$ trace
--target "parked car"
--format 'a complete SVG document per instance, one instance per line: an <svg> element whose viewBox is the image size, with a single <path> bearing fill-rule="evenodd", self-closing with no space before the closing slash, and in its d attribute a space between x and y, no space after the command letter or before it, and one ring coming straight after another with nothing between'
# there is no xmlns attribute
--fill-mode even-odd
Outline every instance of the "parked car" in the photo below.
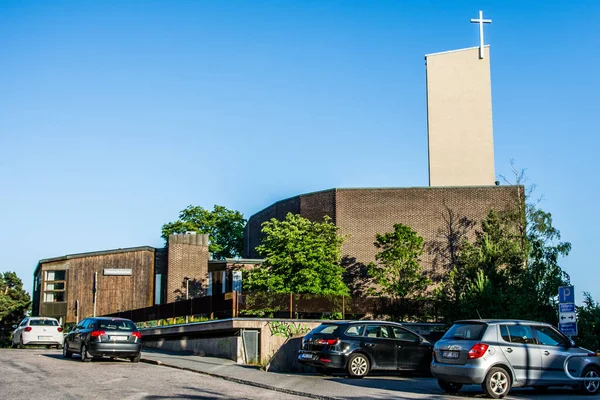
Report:
<svg viewBox="0 0 600 400"><path fill-rule="evenodd" d="M60 348L64 340L63 330L59 323L55 318L39 317L26 317L17 325L13 325L12 347L19 347L23 348L26 345L44 345L49 348L54 346Z"/></svg>
<svg viewBox="0 0 600 400"><path fill-rule="evenodd" d="M549 324L535 321L505 320L458 320L435 345L431 369L433 376L438 379L439 386L447 393L457 392L465 384L481 384L484 393L493 398L501 398L507 395L512 387L532 387L541 392L551 386L561 386L570 385L586 394L596 395L600 388L600 381L576 381L569 378L564 371L564 362L567 356L574 354L584 356L571 358L568 363L569 373L577 377L599 378L600 374L600 358L594 352L575 346L574 342Z"/></svg>
<svg viewBox="0 0 600 400"><path fill-rule="evenodd" d="M87 318L78 323L65 337L63 348L63 356L70 359L74 353L79 353L82 361L87 362L96 357L127 358L133 362L139 362L141 355L141 334L135 325L131 320L120 318L99 317Z"/></svg>
<svg viewBox="0 0 600 400"><path fill-rule="evenodd" d="M300 363L314 366L319 373L330 374L337 371L346 371L352 378L361 378L365 376L371 371L377 370L398 371L417 371L429 373L429 368L433 345L427 340L398 323L371 321L324 322L305 336L298 357Z"/></svg>

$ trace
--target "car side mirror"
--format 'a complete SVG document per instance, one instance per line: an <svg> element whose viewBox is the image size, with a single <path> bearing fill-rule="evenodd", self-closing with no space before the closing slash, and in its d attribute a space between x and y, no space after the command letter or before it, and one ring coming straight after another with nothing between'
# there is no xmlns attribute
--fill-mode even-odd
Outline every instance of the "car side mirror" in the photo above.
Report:
<svg viewBox="0 0 600 400"><path fill-rule="evenodd" d="M571 347L576 347L576 344L574 340L573 339L569 339L570 348Z"/></svg>
<svg viewBox="0 0 600 400"><path fill-rule="evenodd" d="M12 325L12 329L16 329L17 327L17 325Z"/></svg>

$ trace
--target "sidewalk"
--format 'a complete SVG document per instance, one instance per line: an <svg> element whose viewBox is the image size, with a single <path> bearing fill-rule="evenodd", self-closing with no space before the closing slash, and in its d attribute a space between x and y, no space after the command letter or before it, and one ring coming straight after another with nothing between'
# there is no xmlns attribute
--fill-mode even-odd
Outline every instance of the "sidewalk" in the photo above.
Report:
<svg viewBox="0 0 600 400"><path fill-rule="evenodd" d="M294 374L266 372L257 367L241 365L226 359L188 355L184 353L169 353L152 350L143 350L142 357L143 362L171 367L189 371L201 373L230 381L304 397L327 400L356 399L426 399L438 398L441 392L432 378L389 377L383 378L375 376L362 379L347 379L343 377L325 377L315 374Z"/></svg>

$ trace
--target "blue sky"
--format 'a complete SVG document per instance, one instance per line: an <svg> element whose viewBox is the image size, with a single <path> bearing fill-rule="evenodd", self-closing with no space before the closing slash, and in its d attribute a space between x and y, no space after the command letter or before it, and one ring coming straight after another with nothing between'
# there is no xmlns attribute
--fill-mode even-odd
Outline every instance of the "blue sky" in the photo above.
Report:
<svg viewBox="0 0 600 400"><path fill-rule="evenodd" d="M486 27L486 41L491 47L496 175L510 175L510 159L526 171L544 210L551 212L564 240L572 242L572 253L560 263L571 276L579 302L585 289L600 301L596 239L600 218L596 210L598 173L600 65L600 1L527 2L507 1L272 1L1 1L0 6L0 259L0 271L15 270L31 292L32 274L38 259L74 253L141 245L162 246L159 229L189 204L211 208L215 203L239 210L247 217L282 198L335 187L407 187L428 185L424 54L478 45L478 27L468 22L481 10L494 22Z"/></svg>

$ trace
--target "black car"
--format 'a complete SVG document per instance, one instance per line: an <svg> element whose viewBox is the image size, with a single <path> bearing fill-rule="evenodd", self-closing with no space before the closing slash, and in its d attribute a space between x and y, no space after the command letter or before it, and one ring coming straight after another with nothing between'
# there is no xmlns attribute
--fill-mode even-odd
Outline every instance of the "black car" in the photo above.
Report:
<svg viewBox="0 0 600 400"><path fill-rule="evenodd" d="M131 320L120 318L98 317L84 319L71 331L65 337L63 348L63 357L70 358L73 353L79 353L82 361L86 362L91 360L94 357L129 358L132 362L139 363L141 356L141 334L135 325Z"/></svg>
<svg viewBox="0 0 600 400"><path fill-rule="evenodd" d="M365 321L323 323L305 336L302 343L302 348L299 352L298 359L301 363L314 366L319 373L328 374L338 371L347 371L350 377L361 378L373 370L402 371L416 371L428 374L431 361L433 344L400 324L391 322Z"/></svg>

